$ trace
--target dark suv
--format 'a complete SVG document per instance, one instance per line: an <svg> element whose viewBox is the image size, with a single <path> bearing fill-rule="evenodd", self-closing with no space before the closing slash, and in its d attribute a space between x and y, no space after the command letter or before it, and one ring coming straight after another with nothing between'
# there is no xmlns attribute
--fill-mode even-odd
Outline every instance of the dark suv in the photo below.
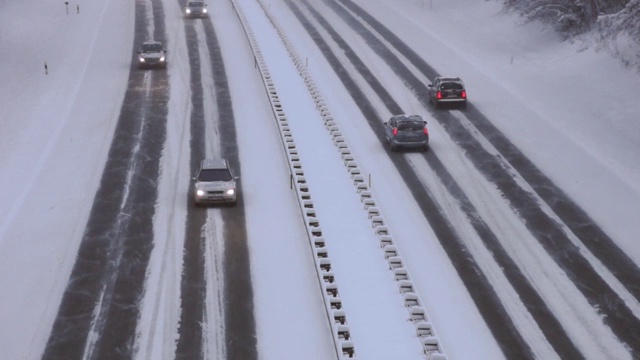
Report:
<svg viewBox="0 0 640 360"><path fill-rule="evenodd" d="M461 105L463 108L466 107L467 96L464 84L460 78L444 77L437 77L433 79L432 84L428 85L430 103L433 103L435 108L444 103L457 104Z"/></svg>
<svg viewBox="0 0 640 360"><path fill-rule="evenodd" d="M419 115L408 115L404 114L392 116L389 121L384 123L385 132L387 141L390 146L391 150L395 150L400 147L405 147L420 148L427 151L429 144L429 134L426 126L427 122Z"/></svg>

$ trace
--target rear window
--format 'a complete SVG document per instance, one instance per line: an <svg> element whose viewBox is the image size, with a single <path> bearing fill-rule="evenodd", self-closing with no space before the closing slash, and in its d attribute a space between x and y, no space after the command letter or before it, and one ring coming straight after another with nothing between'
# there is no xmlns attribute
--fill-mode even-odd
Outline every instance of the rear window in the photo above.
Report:
<svg viewBox="0 0 640 360"><path fill-rule="evenodd" d="M202 169L197 180L202 181L228 181L232 180L232 176L229 170L225 169Z"/></svg>
<svg viewBox="0 0 640 360"><path fill-rule="evenodd" d="M401 121L403 122L398 122L398 129L401 130L422 130L424 127L424 123L420 121Z"/></svg>
<svg viewBox="0 0 640 360"><path fill-rule="evenodd" d="M462 84L455 82L446 82L441 84L441 89L446 90L462 90L463 88Z"/></svg>

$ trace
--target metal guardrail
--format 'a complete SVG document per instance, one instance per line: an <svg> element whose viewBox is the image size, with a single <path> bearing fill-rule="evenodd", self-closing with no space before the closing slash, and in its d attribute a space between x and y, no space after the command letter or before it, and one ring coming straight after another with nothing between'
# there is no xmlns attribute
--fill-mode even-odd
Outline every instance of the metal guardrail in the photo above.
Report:
<svg viewBox="0 0 640 360"><path fill-rule="evenodd" d="M326 248L321 226L316 216L314 205L309 190L293 136L285 113L258 44L242 10L235 0L232 0L233 7L242 25L253 52L256 65L260 72L280 134L289 165L291 177L291 183L296 193L302 216L307 232L307 236L315 263L316 272L324 301L327 318L332 329L336 355L338 359L356 359L355 346L352 340L346 314L339 295L339 289L333 272L329 255Z"/></svg>
<svg viewBox="0 0 640 360"><path fill-rule="evenodd" d="M401 257L379 208L377 206L369 185L335 120L307 68L283 30L262 1L257 1L280 37L305 84L342 159L346 169L349 173L371 224L374 233L377 237L383 254L396 281L410 320L415 325L416 335L424 351L427 360L447 360L446 355L442 347L411 280L410 274ZM315 216L315 212L302 167L288 122L258 45L242 11L235 0L231 0L237 15L241 22L253 51L256 63L260 71L282 138L283 143L289 162L292 180L297 195L311 248L314 255L319 282L323 292L328 319L332 329L336 354L339 359L354 359L356 355L354 342L352 341L345 310L343 309L328 253L324 245L324 239L319 222Z"/></svg>

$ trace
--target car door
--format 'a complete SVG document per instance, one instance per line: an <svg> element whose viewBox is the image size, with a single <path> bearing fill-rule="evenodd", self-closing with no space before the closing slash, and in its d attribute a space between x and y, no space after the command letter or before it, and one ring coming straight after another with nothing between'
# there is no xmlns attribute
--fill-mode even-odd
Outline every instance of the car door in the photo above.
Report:
<svg viewBox="0 0 640 360"><path fill-rule="evenodd" d="M387 141L390 141L392 137L393 128L396 126L396 120L392 118L387 122L384 124L385 134Z"/></svg>
<svg viewBox="0 0 640 360"><path fill-rule="evenodd" d="M435 78L432 83L431 86L428 87L430 100L433 102L435 102L436 98L436 94L440 86L440 80L439 78Z"/></svg>

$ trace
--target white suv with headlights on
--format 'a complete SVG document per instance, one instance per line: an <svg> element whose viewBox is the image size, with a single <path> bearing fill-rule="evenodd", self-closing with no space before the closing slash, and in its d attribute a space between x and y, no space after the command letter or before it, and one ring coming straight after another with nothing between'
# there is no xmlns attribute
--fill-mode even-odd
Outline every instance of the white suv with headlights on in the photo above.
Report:
<svg viewBox="0 0 640 360"><path fill-rule="evenodd" d="M138 52L138 64L140 68L152 68L157 67L162 68L166 68L167 64L166 56L166 52L167 52L161 42L155 41L147 41L143 43Z"/></svg>
<svg viewBox="0 0 640 360"><path fill-rule="evenodd" d="M207 5L204 1L201 0L199 1L195 1L191 0L193 1L188 1L185 7L185 16L188 17L204 17L208 14Z"/></svg>
<svg viewBox="0 0 640 360"><path fill-rule="evenodd" d="M196 206L207 203L228 203L235 204L237 197L236 181L238 177L234 175L226 159L206 159L201 161L201 165L193 179L195 181L194 190L194 198Z"/></svg>

